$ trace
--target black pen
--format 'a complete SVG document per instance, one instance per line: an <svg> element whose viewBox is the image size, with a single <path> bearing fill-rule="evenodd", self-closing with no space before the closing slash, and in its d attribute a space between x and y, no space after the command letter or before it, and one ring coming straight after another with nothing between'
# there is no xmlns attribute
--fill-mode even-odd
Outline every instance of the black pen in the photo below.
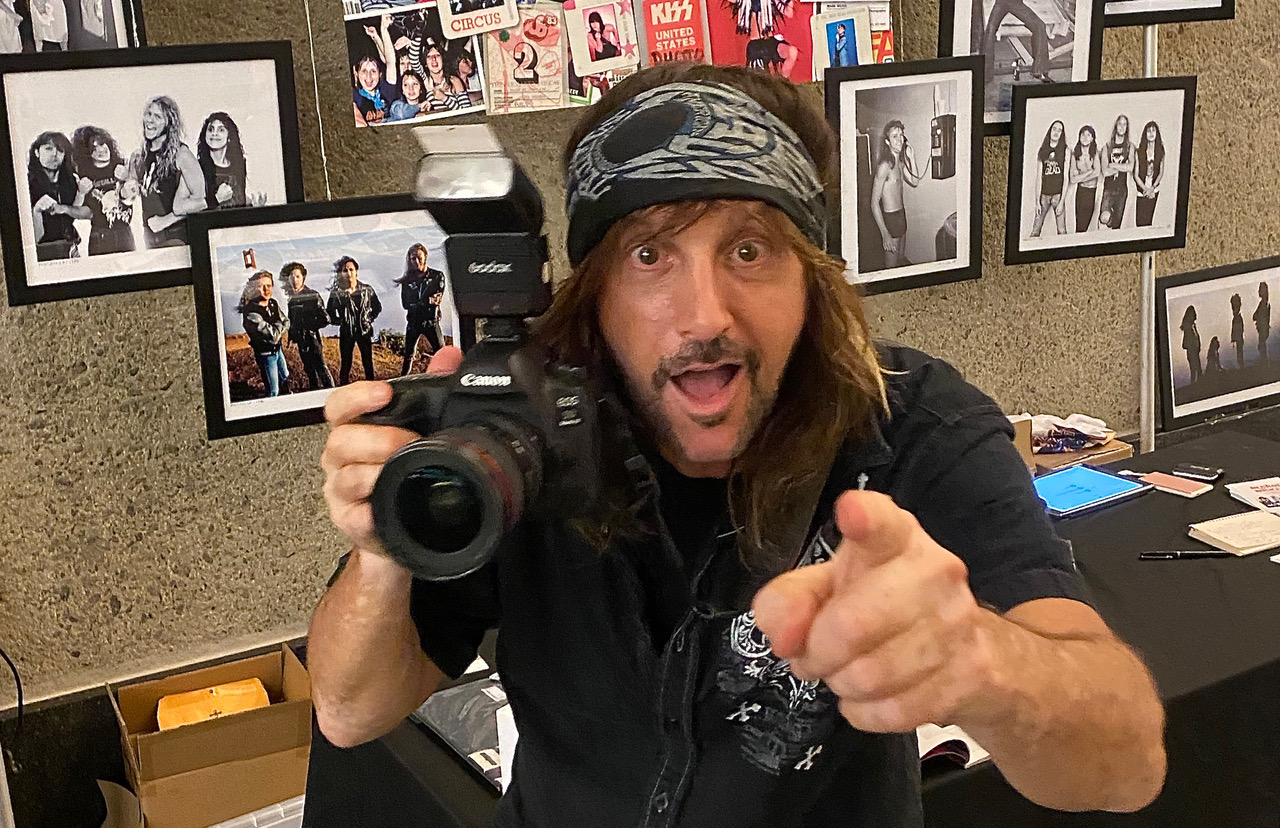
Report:
<svg viewBox="0 0 1280 828"><path fill-rule="evenodd" d="M1160 551L1140 552L1139 560L1168 560L1210 558L1219 558L1236 557L1233 553L1221 550L1177 550L1173 551Z"/></svg>

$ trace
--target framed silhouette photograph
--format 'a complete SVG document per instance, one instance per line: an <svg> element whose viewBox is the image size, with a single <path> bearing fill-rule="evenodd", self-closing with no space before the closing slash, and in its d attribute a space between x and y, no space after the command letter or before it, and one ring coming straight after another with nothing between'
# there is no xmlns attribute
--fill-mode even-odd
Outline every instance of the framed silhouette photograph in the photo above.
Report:
<svg viewBox="0 0 1280 828"><path fill-rule="evenodd" d="M1157 347L1162 423L1164 431L1180 428L1222 415L1280 402L1280 314L1273 313L1270 302L1271 292L1280 291L1280 256L1165 277L1157 279Z"/></svg>
<svg viewBox="0 0 1280 828"><path fill-rule="evenodd" d="M1185 246L1197 80L1193 76L1092 82L1016 90L1010 153L1005 262L1017 264L1175 248Z"/></svg>
<svg viewBox="0 0 1280 828"><path fill-rule="evenodd" d="M1008 134L1015 87L1040 87L1100 78L1102 50L1103 0L941 0L938 56L981 55L984 61L983 86L983 110L987 135Z"/></svg>
<svg viewBox="0 0 1280 828"><path fill-rule="evenodd" d="M0 57L0 125L0 224L9 304L18 305L191 283L187 220L194 213L303 200L303 189L290 43L280 41L11 55Z"/></svg>
<svg viewBox="0 0 1280 828"><path fill-rule="evenodd" d="M828 69L825 76L826 114L840 141L839 206L829 223L828 250L846 262L846 278L868 295L980 277L981 271L982 226L982 182L981 57L968 57Z"/></svg>
<svg viewBox="0 0 1280 828"><path fill-rule="evenodd" d="M1110 27L1231 19L1235 17L1235 0L1108 0L1105 4L1105 26Z"/></svg>

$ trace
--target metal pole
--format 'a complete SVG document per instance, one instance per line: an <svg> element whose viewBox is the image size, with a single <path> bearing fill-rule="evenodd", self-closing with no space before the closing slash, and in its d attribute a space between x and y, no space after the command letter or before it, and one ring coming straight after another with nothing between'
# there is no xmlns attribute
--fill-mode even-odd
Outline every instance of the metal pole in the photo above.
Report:
<svg viewBox="0 0 1280 828"><path fill-rule="evenodd" d="M1140 453L1146 453L1155 449L1155 411L1156 405L1155 376L1156 369L1155 314L1155 254L1150 252L1140 254L1141 284L1141 311L1142 315L1141 336L1140 417ZM1158 26L1149 24L1144 30L1144 78L1156 77L1158 62Z"/></svg>

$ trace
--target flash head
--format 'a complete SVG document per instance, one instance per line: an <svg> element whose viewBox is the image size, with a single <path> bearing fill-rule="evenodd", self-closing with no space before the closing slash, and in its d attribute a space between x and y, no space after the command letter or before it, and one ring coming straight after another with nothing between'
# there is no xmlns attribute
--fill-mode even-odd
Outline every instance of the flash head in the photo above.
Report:
<svg viewBox="0 0 1280 828"><path fill-rule="evenodd" d="M468 330L477 318L524 319L542 314L550 306L551 286L543 271L548 258L546 237L541 233L544 215L542 198L531 180L503 148L487 124L418 127L414 131L424 151L417 173L415 194L447 235L444 246L455 305Z"/></svg>

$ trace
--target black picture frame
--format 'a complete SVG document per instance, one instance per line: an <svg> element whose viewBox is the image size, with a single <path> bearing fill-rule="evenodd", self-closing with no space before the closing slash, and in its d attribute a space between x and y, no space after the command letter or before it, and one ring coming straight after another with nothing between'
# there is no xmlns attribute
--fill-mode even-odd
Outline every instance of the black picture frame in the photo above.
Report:
<svg viewBox="0 0 1280 828"><path fill-rule="evenodd" d="M848 125L842 125L842 87L849 83L868 86L863 93L879 91L876 82L918 77L923 79L950 75L956 79L967 76L970 94L966 97L957 85L956 116L952 130L950 155L953 176L968 174L968 199L959 191L955 195L956 205L967 204L967 222L957 216L953 241L956 245L955 266L933 268L923 267L941 260L893 268L907 272L900 276L863 277L885 267L861 271L860 258L848 260L847 279L860 287L864 296L980 278L982 269L983 171L983 130L980 118L982 95L982 59L978 55L922 61L830 68L825 73L825 107L828 120L841 142L841 162L840 181L828 226L828 252L844 259L843 220L847 200L861 215L861 190L871 186L872 172L869 141L855 131L855 171L853 184L845 180L848 160L844 135ZM865 217L859 216L859 248L875 249L877 240L865 236L869 232L878 232ZM967 256L961 257L958 241L960 232L967 233ZM962 145L969 153L968 169L963 169L958 153ZM928 130L932 146L939 123L935 115ZM967 108L968 137L964 141L963 116ZM928 165L932 174L933 160L931 147Z"/></svg>
<svg viewBox="0 0 1280 828"><path fill-rule="evenodd" d="M1078 0L1078 5L1088 5L1090 9L1087 80L1101 79L1103 29L1104 25L1104 0ZM954 56L955 46L957 0L940 0L939 16L938 57ZM999 109L987 110L985 94L985 69L984 65L983 108L985 134L989 136L1010 135L1010 119ZM1054 83L1044 85L1057 86L1061 84ZM980 4L982 0L971 1ZM1013 88L1019 88L1016 83Z"/></svg>
<svg viewBox="0 0 1280 828"><path fill-rule="evenodd" d="M60 20L64 41L45 46L45 41L36 39L39 34L31 4L36 0L13 0L9 5L19 20L16 24L8 17L0 27L3 31L0 41L7 41L0 54L24 53L55 54L67 51L78 51L140 47L146 44L141 0L58 0L62 5ZM100 2L104 34L100 35L84 22L88 9L85 3ZM20 41L20 48L13 48L12 39L15 35ZM112 31L114 44L105 37L109 27Z"/></svg>
<svg viewBox="0 0 1280 828"><path fill-rule="evenodd" d="M224 370L221 359L227 327L226 321L220 322L216 304L220 301L212 256L211 235L220 230L286 225L321 220L363 219L405 213L415 213L439 226L427 204L407 193L341 199L324 202L291 204L200 213L190 216L193 287L208 439L213 440L322 423L325 393L304 401L302 397L316 391L294 392L291 397L298 405L292 410L230 417L224 395L224 381L230 398L230 377ZM324 291L323 283L333 274L320 271L313 261L304 263L309 267L308 286ZM395 295L381 293L383 309L401 306L398 290ZM281 274L275 272L281 263L263 267L278 278ZM332 371L335 384L338 380L338 371ZM278 293L282 306L288 302ZM448 234L440 227L442 239ZM299 376L294 369L290 376Z"/></svg>
<svg viewBox="0 0 1280 828"><path fill-rule="evenodd" d="M1268 339L1277 339L1277 358L1263 360L1257 343L1261 335L1252 317L1259 303L1258 282L1280 289L1280 255L1157 278L1156 285L1157 384L1160 400L1162 431L1176 430L1224 416L1280 403L1280 337L1273 337L1268 323ZM1197 301L1202 302L1194 320L1200 347L1195 356L1206 355L1198 380L1204 385L1179 399L1180 393L1194 381L1187 365L1188 382L1179 388L1175 368L1179 359L1189 363L1190 355L1175 358L1173 343L1183 321L1173 322ZM1226 318L1232 309L1231 297L1236 294L1241 296L1240 320L1241 344L1233 349L1233 323ZM1215 359L1209 358L1214 338L1219 340ZM1215 300L1213 315L1206 314L1208 301ZM1252 344L1253 360L1246 347Z"/></svg>
<svg viewBox="0 0 1280 828"><path fill-rule="evenodd" d="M63 71L156 67L174 67L177 76L189 64L229 64L265 61L272 62L278 111L280 169L285 203L302 202L304 195L291 43L287 41L168 46L55 53L32 53L0 56L0 157L9 160L0 165L0 229L9 305L14 306L191 284L190 265L152 267L115 274L32 284L30 277L35 260L24 241L22 212L28 212L19 195L19 185L25 186L25 171L19 172L14 161L10 91L15 80L39 74L42 83L54 83L52 76ZM188 147L194 152L200 122L185 124ZM133 252L152 254L155 250L137 250ZM25 134L20 140L24 143L31 138ZM127 161L129 152L121 150Z"/></svg>
<svg viewBox="0 0 1280 828"><path fill-rule="evenodd" d="M1015 90L1012 129L1009 153L1009 180L1007 196L1005 263L1011 265L1180 248L1185 247L1195 120L1197 79L1193 76L1094 81L1047 86L1042 88L1020 87ZM1088 239L1105 238L1108 232L1122 236L1112 241L1090 241L1076 233L1054 236L1068 240L1064 245L1027 249L1023 247L1026 209L1023 204L1025 175L1028 109L1038 102L1052 100L1066 106L1064 102L1090 97L1097 98L1134 93L1162 93L1171 91L1182 92L1182 110L1177 122L1180 127L1176 195L1173 199L1174 213L1171 233L1134 237L1134 225L1105 231L1096 228L1088 234ZM1134 174L1126 174L1122 212L1137 206L1136 186L1130 189L1129 180ZM1075 132L1081 126L1065 125L1069 161ZM1104 131L1100 122L1094 135L1101 152ZM1062 193L1064 208L1069 210L1068 185L1064 184ZM1129 137L1136 135L1142 130L1130 123ZM1098 221L1104 208L1099 204L1092 218ZM1160 189L1168 195L1171 189L1165 181ZM1105 197L1105 183L1097 187ZM1166 194L1165 204L1171 201Z"/></svg>
<svg viewBox="0 0 1280 828"><path fill-rule="evenodd" d="M1124 11L1123 7L1132 6L1134 2L1147 2L1147 0L1110 0L1105 3L1104 24L1108 28L1115 27L1222 20L1235 18L1235 0L1220 0L1220 5L1215 7L1201 7L1187 6L1180 8L1154 9L1144 9ZM1179 2L1177 0L1161 0L1162 4Z"/></svg>

